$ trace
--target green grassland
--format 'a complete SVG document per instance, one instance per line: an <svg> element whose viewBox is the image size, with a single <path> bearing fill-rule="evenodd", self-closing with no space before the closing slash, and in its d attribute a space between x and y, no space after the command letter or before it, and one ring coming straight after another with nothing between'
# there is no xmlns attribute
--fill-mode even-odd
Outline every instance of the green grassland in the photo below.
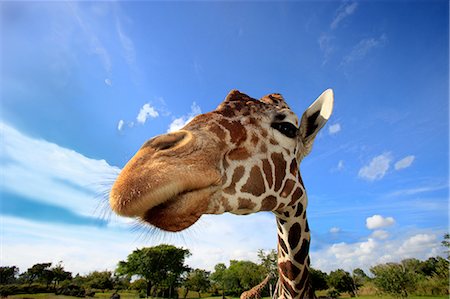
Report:
<svg viewBox="0 0 450 299"><path fill-rule="evenodd" d="M10 299L75 299L79 297L66 296L62 295L57 295L50 293L44 293L42 294L30 294L12 295L7 297ZM139 299L137 292L128 291L119 292L121 299ZM389 296L365 295L363 296L359 296L355 299L394 299L396 298ZM448 296L409 296L408 299L448 299ZM113 292L105 292L103 293L96 293L93 298L104 299L109 299L112 293ZM188 299L198 298L198 293L190 292L187 297ZM222 297L209 297L208 294L204 294L203 299L219 299ZM339 298L349 298L351 297L345 294ZM239 299L236 297L225 297L228 299ZM264 297L261 299L271 299L268 297Z"/></svg>

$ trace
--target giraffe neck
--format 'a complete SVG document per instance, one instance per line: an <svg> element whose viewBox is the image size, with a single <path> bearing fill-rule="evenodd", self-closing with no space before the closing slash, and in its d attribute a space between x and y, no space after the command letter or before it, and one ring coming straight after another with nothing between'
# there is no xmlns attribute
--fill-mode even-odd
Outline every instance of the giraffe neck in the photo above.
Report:
<svg viewBox="0 0 450 299"><path fill-rule="evenodd" d="M289 299L294 298L298 299L309 298L315 298L314 291L311 285L309 271L309 253L310 235L305 208L300 201L296 205L285 208L282 212L275 212L276 217L278 234L278 269L280 277L278 289L278 298L283 299Z"/></svg>

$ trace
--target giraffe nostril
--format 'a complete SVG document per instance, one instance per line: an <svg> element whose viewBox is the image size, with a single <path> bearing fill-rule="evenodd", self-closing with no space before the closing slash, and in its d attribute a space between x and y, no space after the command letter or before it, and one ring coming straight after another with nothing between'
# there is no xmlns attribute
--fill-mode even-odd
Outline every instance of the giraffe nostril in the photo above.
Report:
<svg viewBox="0 0 450 299"><path fill-rule="evenodd" d="M187 134L186 132L180 131L179 132L171 133L163 135L158 136L146 142L141 148L150 147L154 149L160 151L164 150L168 150L174 147L186 138Z"/></svg>

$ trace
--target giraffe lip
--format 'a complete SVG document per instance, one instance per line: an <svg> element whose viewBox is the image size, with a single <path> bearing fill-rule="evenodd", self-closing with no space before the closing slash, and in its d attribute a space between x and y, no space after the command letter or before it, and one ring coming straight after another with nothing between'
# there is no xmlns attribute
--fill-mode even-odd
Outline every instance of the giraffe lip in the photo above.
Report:
<svg viewBox="0 0 450 299"><path fill-rule="evenodd" d="M160 204L147 209L143 215L139 217L144 221L165 231L177 232L186 229L197 221L207 211L209 204L208 198L217 191L217 186L209 186L204 188L184 190L176 195L171 197Z"/></svg>

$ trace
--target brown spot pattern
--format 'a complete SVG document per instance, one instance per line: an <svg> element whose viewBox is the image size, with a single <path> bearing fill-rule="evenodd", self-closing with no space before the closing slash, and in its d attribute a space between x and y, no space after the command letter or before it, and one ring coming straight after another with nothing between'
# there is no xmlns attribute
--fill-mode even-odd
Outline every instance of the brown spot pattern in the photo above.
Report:
<svg viewBox="0 0 450 299"><path fill-rule="evenodd" d="M298 164L296 159L295 158L291 161L290 168L290 173L295 176L296 176L298 169Z"/></svg>
<svg viewBox="0 0 450 299"><path fill-rule="evenodd" d="M218 125L215 124L208 129L213 133L221 140L225 140L226 134L224 130Z"/></svg>
<svg viewBox="0 0 450 299"><path fill-rule="evenodd" d="M262 160L263 166L263 170L266 180L268 184L269 188L272 188L273 182L272 169L268 159L264 159Z"/></svg>
<svg viewBox="0 0 450 299"><path fill-rule="evenodd" d="M236 192L235 187L236 189L236 183L243 177L245 169L243 166L238 166L234 171L232 176L232 180L229 186L224 189L224 192L230 194L235 194Z"/></svg>
<svg viewBox="0 0 450 299"><path fill-rule="evenodd" d="M283 239L279 236L278 237L278 242L280 246L286 254L287 252L288 254L288 249Z"/></svg>
<svg viewBox="0 0 450 299"><path fill-rule="evenodd" d="M290 229L288 235L288 242L290 246L290 248L295 248L298 244L300 240L301 234L301 227L299 223L294 223Z"/></svg>
<svg viewBox="0 0 450 299"><path fill-rule="evenodd" d="M297 294L297 293L285 279L284 279L282 275L280 275L280 279L281 283L292 298L295 298Z"/></svg>
<svg viewBox="0 0 450 299"><path fill-rule="evenodd" d="M258 136L254 133L252 133L251 142L253 145L254 146L256 146L259 140Z"/></svg>
<svg viewBox="0 0 450 299"><path fill-rule="evenodd" d="M280 189L286 173L286 162L283 157L284 156L280 153L272 153L271 157L274 165L275 167L275 191L277 191Z"/></svg>
<svg viewBox="0 0 450 299"><path fill-rule="evenodd" d="M287 260L287 261L279 263L279 268L281 269L283 276L290 280L294 280L300 273L300 269L291 262L292 261Z"/></svg>
<svg viewBox="0 0 450 299"><path fill-rule="evenodd" d="M295 181L289 179L286 181L281 193L281 196L285 198L290 194L295 184Z"/></svg>
<svg viewBox="0 0 450 299"><path fill-rule="evenodd" d="M296 289L301 290L306 287L306 283L308 280L309 275L309 271L307 267L305 267L302 274L300 279L299 281L296 285Z"/></svg>
<svg viewBox="0 0 450 299"><path fill-rule="evenodd" d="M308 256L309 248L309 242L307 239L303 239L301 246L299 250L294 256L295 261L299 262L298 263L303 265L305 262L306 257Z"/></svg>
<svg viewBox="0 0 450 299"><path fill-rule="evenodd" d="M249 199L242 198L238 198L238 208L241 209L251 210L257 205L254 203Z"/></svg>
<svg viewBox="0 0 450 299"><path fill-rule="evenodd" d="M268 196L262 200L261 210L264 211L272 211L275 207L277 203L276 197L271 195L269 196Z"/></svg>
<svg viewBox="0 0 450 299"><path fill-rule="evenodd" d="M259 167L255 165L256 166L253 166L250 172L250 176L244 186L242 186L241 191L242 192L253 194L253 195L258 196L262 195L265 191L264 180Z"/></svg>
<svg viewBox="0 0 450 299"><path fill-rule="evenodd" d="M303 205L299 202L296 209L295 217L299 217L303 212Z"/></svg>
<svg viewBox="0 0 450 299"><path fill-rule="evenodd" d="M229 159L234 160L244 160L249 158L250 156L250 155L246 149L242 147L238 147L240 148L236 148L230 151L228 155Z"/></svg>
<svg viewBox="0 0 450 299"><path fill-rule="evenodd" d="M290 204L291 205L292 205L298 201L302 196L303 194L303 190L299 187L298 186L292 195L292 198Z"/></svg>
<svg viewBox="0 0 450 299"><path fill-rule="evenodd" d="M229 131L231 139L231 143L232 142L238 145L245 141L247 137L247 135L245 127L238 121L231 121L231 122L226 119L221 119L219 122L223 127Z"/></svg>
<svg viewBox="0 0 450 299"><path fill-rule="evenodd" d="M267 148L265 144L264 143L261 145L261 149L260 149L262 153L266 153L267 152Z"/></svg>

